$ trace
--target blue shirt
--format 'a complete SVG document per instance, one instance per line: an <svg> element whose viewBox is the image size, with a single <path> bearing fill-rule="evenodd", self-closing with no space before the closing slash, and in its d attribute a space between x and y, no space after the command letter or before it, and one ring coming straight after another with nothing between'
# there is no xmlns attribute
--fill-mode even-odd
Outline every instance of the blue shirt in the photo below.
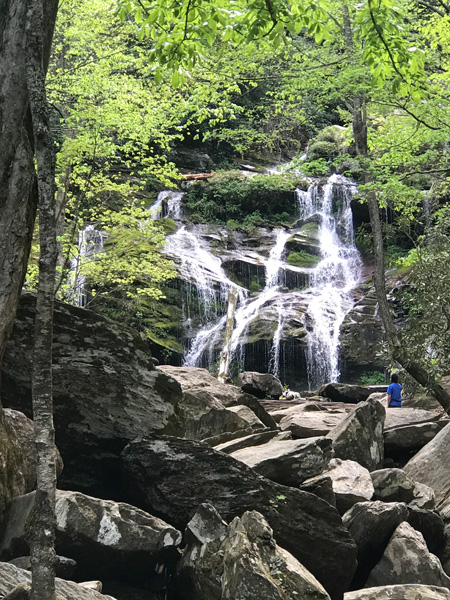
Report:
<svg viewBox="0 0 450 600"><path fill-rule="evenodd" d="M388 386L387 393L389 395L391 395L391 401L389 405L389 406L396 407L401 407L402 401L401 394L402 388L401 384L397 383L392 383Z"/></svg>

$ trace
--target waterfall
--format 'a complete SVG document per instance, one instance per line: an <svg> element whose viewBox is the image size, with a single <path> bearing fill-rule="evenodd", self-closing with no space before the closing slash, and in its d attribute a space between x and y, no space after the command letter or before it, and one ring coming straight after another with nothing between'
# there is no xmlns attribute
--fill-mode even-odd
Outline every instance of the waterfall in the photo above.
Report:
<svg viewBox="0 0 450 600"><path fill-rule="evenodd" d="M168 217L178 221L182 219L182 199L184 195L184 192L177 192L170 190L164 190L159 193L155 202L150 208L151 219L158 219Z"/></svg>
<svg viewBox="0 0 450 600"><path fill-rule="evenodd" d="M87 225L84 229L79 231L78 238L78 254L71 262L68 278L69 290L67 294L68 301L77 306L86 306L88 299L89 291L86 285L86 276L81 273L81 266L84 261L91 259L97 254L103 251L103 237L105 234L95 229L94 225Z"/></svg>
<svg viewBox="0 0 450 600"><path fill-rule="evenodd" d="M268 260L265 262L266 278L266 283L262 292L254 299L236 310L235 315L235 326L231 337L230 346L231 359L238 348L244 344L246 340L244 334L249 324L257 315L262 307L276 296L279 290L279 272L283 267L283 263L281 259L287 239L291 236L289 232L284 230L278 230L276 233L276 242L270 252Z"/></svg>
<svg viewBox="0 0 450 600"><path fill-rule="evenodd" d="M188 366L217 366L222 380L232 371L250 364L254 368L280 376L293 360L300 370L298 380L305 381L307 372L308 385L314 389L324 382L339 379L339 331L345 316L354 304L352 293L361 276L361 261L354 242L351 203L357 187L344 177L333 175L324 183L312 183L307 191L297 191L298 229L289 230L283 229L263 230L262 241L256 245L251 236L205 225L186 225L180 222L178 230L167 238L165 252L175 259L180 276L185 351L183 363ZM312 236L313 254L318 254L317 265L313 261L310 266L298 266L285 263L283 259L287 241L292 238L291 252L296 252L296 243L305 244L305 226L311 223L317 224L317 232ZM172 192L157 196L167 216L180 217L181 195ZM266 275L263 289L250 295L251 283L262 281L262 271ZM245 280L245 289L230 279L222 263L232 275ZM235 262L243 266L237 271L231 266ZM250 345L253 349L245 357L245 351ZM265 328L262 336L257 332Z"/></svg>
<svg viewBox="0 0 450 600"><path fill-rule="evenodd" d="M306 193L298 194L301 215L303 219L316 215L320 218L319 239L321 260L312 271L310 278L310 298L304 324L307 331L307 357L308 379L310 388L314 389L325 382L339 380L338 356L339 348L339 331L345 316L353 305L352 290L360 281L362 264L354 242L352 215L350 203L357 187L344 177L333 175L324 186L312 185Z"/></svg>

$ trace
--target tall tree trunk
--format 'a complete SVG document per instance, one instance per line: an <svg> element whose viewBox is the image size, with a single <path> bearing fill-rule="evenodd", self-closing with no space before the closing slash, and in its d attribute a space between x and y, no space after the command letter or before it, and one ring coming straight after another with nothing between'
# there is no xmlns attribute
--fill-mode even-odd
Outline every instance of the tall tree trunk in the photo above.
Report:
<svg viewBox="0 0 450 600"><path fill-rule="evenodd" d="M49 107L46 100L45 85L44 50L45 37L44 22L44 0L29 0L27 31L27 80L37 168L40 245L39 276L35 321L35 339L33 359L32 386L33 414L37 455L37 485L34 508L28 527L31 554L32 580L31 600L53 600L55 595L55 554L54 549L55 527L56 456L53 420L52 373L53 311L57 253L55 201L55 151L50 129Z"/></svg>
<svg viewBox="0 0 450 600"><path fill-rule="evenodd" d="M0 203L0 366L9 333L11 329L26 272L27 262L31 246L37 199L37 186L34 167L33 144L29 111L26 75L26 29L27 9L29 4L27 0L0 0ZM43 66L46 71L49 62L50 50L57 10L58 0L43 0L44 19L43 40Z"/></svg>
<svg viewBox="0 0 450 600"><path fill-rule="evenodd" d="M419 384L430 390L446 412L450 413L450 395L420 363L409 359L408 354L402 346L401 337L395 325L386 295L386 284L384 262L384 254L382 230L379 207L375 192L369 191L365 196L368 206L372 235L374 258L374 273L373 278L379 310L387 341L389 345L393 359L399 363ZM354 103L353 118L353 130L357 154L361 157L363 162L367 160L368 151L367 144L367 124L365 107L360 102L359 98ZM371 181L367 175L365 183Z"/></svg>

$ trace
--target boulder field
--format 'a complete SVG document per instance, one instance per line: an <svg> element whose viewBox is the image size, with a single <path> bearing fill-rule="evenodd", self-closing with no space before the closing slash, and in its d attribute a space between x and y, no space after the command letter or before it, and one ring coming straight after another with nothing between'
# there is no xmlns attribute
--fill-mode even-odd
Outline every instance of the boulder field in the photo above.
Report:
<svg viewBox="0 0 450 600"><path fill-rule="evenodd" d="M274 378L242 373L239 387L218 381L204 369L166 366L155 368L146 344L133 332L87 311L57 303L55 314L54 379L56 440L61 455L56 510L57 596L65 599L181 600L450 600L450 479L448 474L450 423L440 411L409 408L385 409L384 395L367 389L328 383L313 397L276 400L280 387ZM2 377L0 424L0 598L27 598L30 583L29 550L24 526L34 498L35 470L30 393L31 354L34 295L24 295L5 355Z"/></svg>

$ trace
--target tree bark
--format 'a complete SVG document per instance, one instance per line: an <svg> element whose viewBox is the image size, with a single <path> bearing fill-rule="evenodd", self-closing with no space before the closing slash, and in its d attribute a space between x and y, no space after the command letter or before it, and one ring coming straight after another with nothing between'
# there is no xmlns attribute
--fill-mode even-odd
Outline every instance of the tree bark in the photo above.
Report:
<svg viewBox="0 0 450 600"><path fill-rule="evenodd" d="M7 339L11 329L26 272L28 256L30 251L37 204L37 186L34 165L33 147L26 76L26 25L28 0L0 0L0 366ZM58 3L58 0L43 0L44 19L43 38L43 68L47 70Z"/></svg>
<svg viewBox="0 0 450 600"><path fill-rule="evenodd" d="M31 600L53 600L55 596L55 554L54 550L55 528L56 462L55 436L53 422L52 371L53 312L57 252L55 203L55 151L50 128L50 118L45 89L44 45L45 41L45 0L29 0L27 26L27 80L37 171L40 245L39 276L35 321L35 340L33 357L32 388L33 414L37 456L37 487L32 515L27 527L30 545L32 574Z"/></svg>
<svg viewBox="0 0 450 600"><path fill-rule="evenodd" d="M421 385L430 391L446 412L450 414L450 395L420 363L410 360L406 351L402 346L402 340L393 320L386 293L386 284L384 262L384 253L382 229L378 202L374 191L369 191L365 196L368 206L371 229L374 258L374 273L373 277L375 290L378 303L379 311L386 337L393 359ZM357 153L363 161L367 160L368 151L367 144L367 122L364 109L359 102L355 102L356 109L353 113L353 131ZM371 181L367 175L365 183Z"/></svg>

